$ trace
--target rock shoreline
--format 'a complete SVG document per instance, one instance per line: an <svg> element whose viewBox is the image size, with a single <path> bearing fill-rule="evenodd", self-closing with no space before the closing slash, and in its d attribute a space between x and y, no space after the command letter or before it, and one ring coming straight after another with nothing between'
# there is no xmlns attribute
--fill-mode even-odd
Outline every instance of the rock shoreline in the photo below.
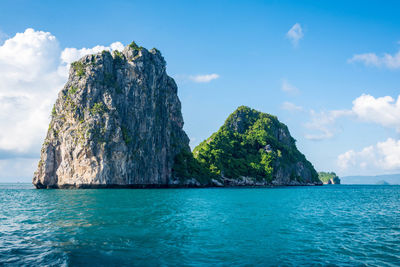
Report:
<svg viewBox="0 0 400 267"><path fill-rule="evenodd" d="M214 181L210 184L201 184L197 181L193 182L194 181L180 183L160 184L70 184L54 185L46 186L42 184L35 184L36 189L157 189L180 188L264 188L288 187L309 186L322 186L322 183L300 183L278 184L270 184L261 182L249 183L238 182L238 180L226 179L223 184L220 182L214 182Z"/></svg>

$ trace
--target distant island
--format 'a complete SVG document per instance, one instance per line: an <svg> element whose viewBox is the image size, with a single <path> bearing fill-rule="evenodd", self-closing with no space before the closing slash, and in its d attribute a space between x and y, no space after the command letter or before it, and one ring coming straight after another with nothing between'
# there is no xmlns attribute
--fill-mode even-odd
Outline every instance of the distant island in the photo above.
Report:
<svg viewBox="0 0 400 267"><path fill-rule="evenodd" d="M322 184L313 166L298 149L286 126L273 115L260 112L245 106L240 107L230 115L220 129L204 141L191 152L189 145L189 139L183 129L183 119L175 81L166 74L166 62L157 49L147 50L133 42L122 51L104 52L86 56L71 64L69 79L59 94L51 114L51 121L41 152L41 157L32 182L38 188L102 188L125 187L139 188L154 187L253 186L318 185Z"/></svg>
<svg viewBox="0 0 400 267"><path fill-rule="evenodd" d="M319 172L318 174L319 178L323 183L324 184L340 184L341 180L340 179L336 174L335 172Z"/></svg>
<svg viewBox="0 0 400 267"><path fill-rule="evenodd" d="M388 174L384 175L366 176L347 176L341 177L342 183L343 184L368 184L375 185L379 183L385 182L391 185L399 185L400 183L400 174Z"/></svg>
<svg viewBox="0 0 400 267"><path fill-rule="evenodd" d="M390 183L389 183L384 180L379 180L381 181L376 182L376 185L390 185Z"/></svg>

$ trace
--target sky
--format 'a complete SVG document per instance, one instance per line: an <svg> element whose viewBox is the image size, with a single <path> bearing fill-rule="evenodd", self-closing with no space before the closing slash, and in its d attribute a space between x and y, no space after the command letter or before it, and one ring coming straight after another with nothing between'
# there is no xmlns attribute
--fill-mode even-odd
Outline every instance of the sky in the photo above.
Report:
<svg viewBox="0 0 400 267"><path fill-rule="evenodd" d="M155 47L161 51L167 62L167 73L176 80L185 123L184 128L190 138L192 148L218 130L229 114L242 105L275 115L288 126L292 135L297 141L297 146L313 164L317 171L335 171L339 176L392 174L400 172L400 39L400 2L394 1L346 1L145 1L40 1L2 0L0 11L0 182L30 182L39 160L40 150L50 119L51 108L68 77L69 64L84 55L105 50L119 50L132 41L149 49Z"/></svg>

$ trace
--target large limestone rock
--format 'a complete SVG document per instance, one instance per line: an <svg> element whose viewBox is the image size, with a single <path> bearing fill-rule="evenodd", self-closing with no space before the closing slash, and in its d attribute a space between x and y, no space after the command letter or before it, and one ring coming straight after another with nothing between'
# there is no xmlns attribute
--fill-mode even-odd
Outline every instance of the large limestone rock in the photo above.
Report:
<svg viewBox="0 0 400 267"><path fill-rule="evenodd" d="M100 187L131 186L135 187L154 186L167 186L172 179L172 170L175 156L183 151L190 151L188 138L182 129L183 121L180 102L177 95L177 87L174 80L166 74L166 63L158 50L154 49L148 50L133 43L120 52L110 53L106 51L92 55L85 56L71 66L68 82L59 94L53 109L51 123L41 151L41 158L32 183L38 188Z"/></svg>

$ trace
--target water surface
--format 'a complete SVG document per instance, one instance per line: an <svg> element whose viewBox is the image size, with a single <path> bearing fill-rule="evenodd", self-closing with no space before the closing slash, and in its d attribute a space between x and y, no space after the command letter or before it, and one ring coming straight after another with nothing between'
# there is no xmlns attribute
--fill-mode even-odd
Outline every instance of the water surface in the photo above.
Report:
<svg viewBox="0 0 400 267"><path fill-rule="evenodd" d="M0 184L0 265L65 265L82 266L95 265L99 266L114 265L148 266L163 265L209 266L252 265L362 265L393 266L400 265L400 186L343 186L268 188L150 189L35 190L28 184Z"/></svg>

